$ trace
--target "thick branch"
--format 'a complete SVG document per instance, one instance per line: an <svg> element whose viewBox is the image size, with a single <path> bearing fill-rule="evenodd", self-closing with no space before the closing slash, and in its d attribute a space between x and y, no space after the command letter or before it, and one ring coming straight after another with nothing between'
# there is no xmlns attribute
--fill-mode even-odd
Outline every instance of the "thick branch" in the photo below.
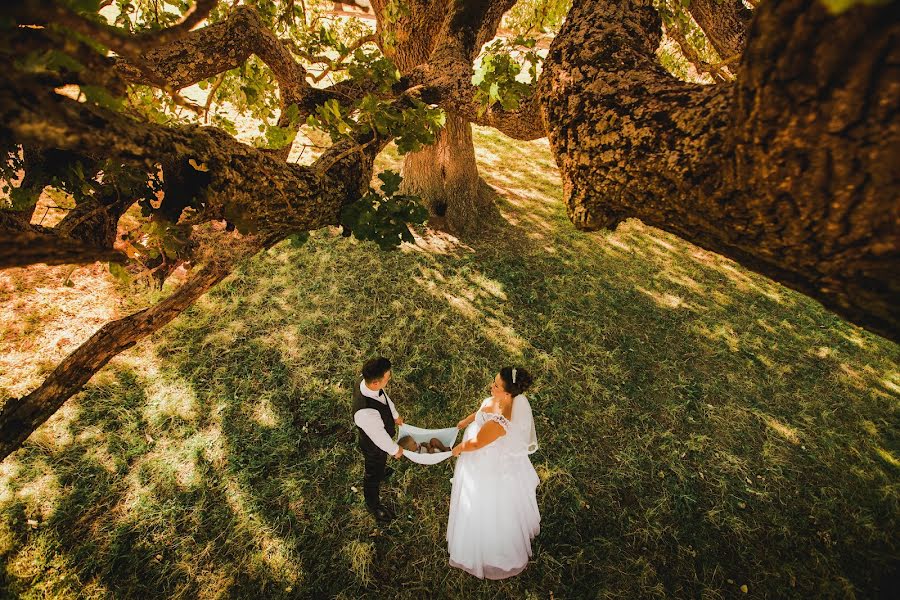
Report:
<svg viewBox="0 0 900 600"><path fill-rule="evenodd" d="M741 0L691 0L687 8L691 15L706 35L712 45L723 61L731 61L741 56L745 46L747 33L752 17L752 11L746 8Z"/></svg>
<svg viewBox="0 0 900 600"><path fill-rule="evenodd" d="M307 99L308 94L320 96L306 81L306 70L294 58L284 43L265 26L254 9L240 6L225 20L191 32L170 43L147 52L141 58L143 65L139 68L127 62L119 63L119 71L127 80L137 83L152 83L161 79L174 89L180 89L240 66L254 53L270 68L278 83L282 113L277 125L284 127L290 125L285 108L297 103L305 115L316 106ZM281 150L280 157L285 160L290 150L289 146Z"/></svg>
<svg viewBox="0 0 900 600"><path fill-rule="evenodd" d="M49 265L70 264L83 264L101 261L124 262L126 257L111 248L98 246L59 236L51 232L24 231L19 233L9 232L0 234L0 269L27 266L33 264L44 263Z"/></svg>
<svg viewBox="0 0 900 600"><path fill-rule="evenodd" d="M195 222L226 219L236 223L243 230L255 231L267 239L337 223L341 207L357 198L369 183L373 158L388 140L379 140L366 148L365 152L354 152L336 161L334 157L359 141L347 141L332 146L313 166L287 164L268 153L241 143L218 129L196 126L168 127L142 122L55 94L26 79L9 79L0 73L0 135L39 147L71 149L101 157L114 157L144 165L148 172L155 172L160 156L192 160L209 174L209 182L204 193L197 198ZM247 186L248 178L266 183L258 186ZM324 173L318 166L331 163L331 167Z"/></svg>
<svg viewBox="0 0 900 600"><path fill-rule="evenodd" d="M128 32L101 22L86 18L68 7L53 0L27 0L18 4L13 10L21 19L31 17L36 24L56 23L95 41L120 55L134 60L139 58L141 54L151 48L172 42L184 35L208 16L209 12L216 6L219 0L196 0L195 4L186 11L179 22L166 29L133 35Z"/></svg>
<svg viewBox="0 0 900 600"><path fill-rule="evenodd" d="M401 85L419 89L418 93L425 101L439 105L474 123L493 127L516 139L528 140L544 137L546 133L536 95L523 100L518 109L508 111L493 107L483 111L475 96L476 88L471 84L472 64L483 44L494 36L502 16L515 2L508 0L493 2L484 0L480 2L457 2L444 25L437 45L427 62L416 67L402 80Z"/></svg>
<svg viewBox="0 0 900 600"><path fill-rule="evenodd" d="M0 461L21 445L30 434L58 410L66 400L76 393L112 358L170 322L198 298L228 275L240 258L254 254L261 246L258 240L248 240L239 250L225 251L219 248L215 260L209 263L171 295L154 306L105 325L60 363L39 387L24 397L8 399L0 410Z"/></svg>
<svg viewBox="0 0 900 600"><path fill-rule="evenodd" d="M654 54L660 31L659 17L647 1L584 0L575 2L546 59L541 84L541 99L550 140L562 174L570 218L581 229L609 228L632 216L724 255L815 298L852 321L895 339L900 337L900 319L895 300L900 293L897 274L899 209L896 164L900 164L900 89L898 24L889 7L855 7L837 16L829 15L817 0L790 0L762 4L745 56L739 85L697 86L675 81L658 66Z"/></svg>

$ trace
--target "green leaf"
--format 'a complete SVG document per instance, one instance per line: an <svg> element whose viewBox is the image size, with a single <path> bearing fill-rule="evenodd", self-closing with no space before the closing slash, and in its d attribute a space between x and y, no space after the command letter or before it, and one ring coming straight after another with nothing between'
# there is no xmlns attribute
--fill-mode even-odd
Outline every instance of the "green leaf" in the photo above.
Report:
<svg viewBox="0 0 900 600"><path fill-rule="evenodd" d="M127 270L121 264L113 262L109 262L108 267L110 272L116 279L125 284L129 283L131 278Z"/></svg>
<svg viewBox="0 0 900 600"><path fill-rule="evenodd" d="M84 95L87 101L97 105L108 109L117 111L121 110L123 103L123 99L112 95L108 90L100 86L87 85L83 85L79 88Z"/></svg>
<svg viewBox="0 0 900 600"><path fill-rule="evenodd" d="M486 71L484 67L480 66L475 72L472 78L471 83L476 86L479 86L484 80Z"/></svg>
<svg viewBox="0 0 900 600"><path fill-rule="evenodd" d="M490 86L489 93L489 97L492 102L500 100L499 90L499 86L497 82L493 82Z"/></svg>
<svg viewBox="0 0 900 600"><path fill-rule="evenodd" d="M399 189L402 182L402 178L400 174L394 171L386 170L378 174L378 178L383 182L381 189L385 196L393 196Z"/></svg>

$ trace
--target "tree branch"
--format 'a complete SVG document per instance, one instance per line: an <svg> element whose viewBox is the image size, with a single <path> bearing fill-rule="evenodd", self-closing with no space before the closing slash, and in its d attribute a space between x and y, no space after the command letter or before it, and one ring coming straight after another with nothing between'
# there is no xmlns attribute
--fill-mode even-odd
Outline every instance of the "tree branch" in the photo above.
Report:
<svg viewBox="0 0 900 600"><path fill-rule="evenodd" d="M195 200L196 213L192 222L226 219L237 224L241 230L254 231L265 239L283 237L292 233L337 224L341 206L358 198L369 185L374 157L389 140L380 139L366 147L365 152L356 152L335 159L349 147L369 140L347 140L334 145L311 166L288 164L266 152L241 143L216 128L194 126L168 127L130 119L124 115L79 102L44 89L39 82L26 77L8 78L9 71L0 74L0 135L38 148L45 147L75 150L101 157L112 157L138 164L155 174L160 156L186 161L192 160L208 174L208 183ZM247 186L248 173L267 185ZM331 167L323 173L320 165L332 163Z"/></svg>
<svg viewBox="0 0 900 600"><path fill-rule="evenodd" d="M0 461L19 447L31 433L51 416L74 394L81 390L91 377L117 355L167 324L207 291L227 276L239 260L255 253L264 246L257 238L230 242L231 250L223 250L223 244L219 244L215 252L210 253L210 261L191 278L167 298L151 307L105 325L60 363L39 387L24 397L8 399L0 410Z"/></svg>
<svg viewBox="0 0 900 600"><path fill-rule="evenodd" d="M13 9L15 15L32 19L37 24L57 23L81 35L94 40L103 46L132 61L139 61L141 54L152 48L170 43L181 37L206 18L212 9L218 4L218 0L196 0L195 4L186 11L180 21L171 27L158 31L145 32L135 35L116 27L94 20L86 18L65 5L52 0L25 0Z"/></svg>
<svg viewBox="0 0 900 600"><path fill-rule="evenodd" d="M25 266L41 263L50 265L71 264L85 264L100 261L123 262L127 259L123 254L108 247L100 247L73 239L60 236L50 231L33 231L7 232L0 233L0 269Z"/></svg>
<svg viewBox="0 0 900 600"><path fill-rule="evenodd" d="M285 44L263 24L255 10L247 7L238 7L227 19L188 33L170 43L147 52L140 58L144 67L135 66L130 60L119 62L118 72L129 81L154 85L154 81L163 81L173 89L180 89L240 66L254 53L270 68L278 83L281 111L278 124L281 128L291 125L286 109L295 103L304 111L312 110L306 95L316 93L306 80L306 70L295 60ZM286 159L291 149L289 145L276 153L282 160Z"/></svg>
<svg viewBox="0 0 900 600"><path fill-rule="evenodd" d="M502 16L515 2L511 0L492 1L482 0L478 2L455 3L454 8L444 23L437 45L426 63L419 65L402 78L398 88L412 88L420 98L456 113L473 123L494 127L505 134L516 139L528 140L544 137L546 133L536 94L521 101L518 109L509 111L492 107L484 110L476 99L476 88L471 83L473 62L480 51L482 45L494 37Z"/></svg>
<svg viewBox="0 0 900 600"><path fill-rule="evenodd" d="M691 0L687 8L698 25L704 32L721 59L725 60L729 57L738 56L743 52L750 23L752 19L752 11L744 6L742 0Z"/></svg>
<svg viewBox="0 0 900 600"><path fill-rule="evenodd" d="M888 18L889 7L858 6L833 16L816 0L785 0L761 5L737 83L702 87L676 81L658 66L655 55L661 22L648 1L576 0L544 63L539 93L552 147L561 170L570 218L581 229L612 228L631 216L728 257L815 298L850 320L895 339L900 338L900 319L895 300L900 294L897 272L899 211L897 171L886 166L900 164L900 81L897 19Z"/></svg>
<svg viewBox="0 0 900 600"><path fill-rule="evenodd" d="M687 39L681 25L676 21L670 26L665 26L666 34L677 43L680 50L685 59L692 64L698 73L706 73L712 77L715 82L725 82L733 80L733 76L722 68L722 65L713 65L701 59L697 52Z"/></svg>

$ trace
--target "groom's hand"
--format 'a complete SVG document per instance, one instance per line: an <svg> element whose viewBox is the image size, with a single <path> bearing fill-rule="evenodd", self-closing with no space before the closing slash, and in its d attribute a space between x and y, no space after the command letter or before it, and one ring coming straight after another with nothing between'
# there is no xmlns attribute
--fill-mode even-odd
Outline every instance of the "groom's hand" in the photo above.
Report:
<svg viewBox="0 0 900 600"><path fill-rule="evenodd" d="M401 458L403 455L403 449L402 447L398 447L398 451L392 456L397 459Z"/></svg>
<svg viewBox="0 0 900 600"><path fill-rule="evenodd" d="M403 425L404 422L402 418L398 416L395 420L395 424L398 425Z"/></svg>

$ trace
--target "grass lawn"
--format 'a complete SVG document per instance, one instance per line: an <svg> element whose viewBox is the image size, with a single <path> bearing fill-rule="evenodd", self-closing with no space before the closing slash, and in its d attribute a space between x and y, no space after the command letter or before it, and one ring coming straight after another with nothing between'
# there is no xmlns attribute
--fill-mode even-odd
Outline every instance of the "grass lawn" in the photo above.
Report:
<svg viewBox="0 0 900 600"><path fill-rule="evenodd" d="M565 217L560 180L545 141L520 143L479 128L475 141L483 177L496 191L502 220L479 239L462 241L421 229L417 244L389 254L324 229L299 248L285 242L248 262L162 332L116 359L0 469L0 596L16 598L629 598L888 598L898 574L898 499L900 495L899 347L850 325L800 295L658 230L630 221L612 233L577 233ZM509 581L485 582L448 567L444 537L453 462L427 468L404 461L382 495L401 515L395 523L378 529L362 505L362 466L350 415L350 389L362 360L380 352L395 362L391 393L407 422L426 427L450 426L477 407L498 367L513 363L529 367L537 381L531 398L541 448L531 457L542 480L537 492L543 525L528 570ZM0 392L10 395L19 379L0 371ZM32 337L55 316L28 321ZM379 162L397 168L398 158L389 152ZM21 341L5 340L0 351L15 351Z"/></svg>

